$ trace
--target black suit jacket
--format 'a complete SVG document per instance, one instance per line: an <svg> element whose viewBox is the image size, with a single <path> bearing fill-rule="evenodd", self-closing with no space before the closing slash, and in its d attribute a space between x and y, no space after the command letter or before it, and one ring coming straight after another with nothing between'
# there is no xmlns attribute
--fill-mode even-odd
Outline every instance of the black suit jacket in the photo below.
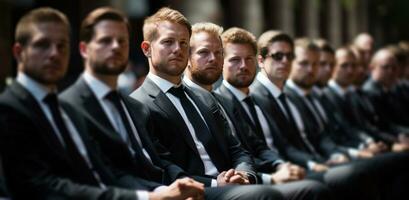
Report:
<svg viewBox="0 0 409 200"><path fill-rule="evenodd" d="M385 130L389 130L396 133L403 132L408 132L408 127L405 121L409 118L406 113L404 107L399 105L399 101L396 98L391 91L385 91L379 83L370 78L365 83L363 86L363 91L365 92L375 108L375 110L380 119L377 126Z"/></svg>
<svg viewBox="0 0 409 200"><path fill-rule="evenodd" d="M84 115L90 118L96 123L97 127L100 127L100 131L96 131L92 132L100 144L105 154L119 167L133 174L138 177L164 184L169 184L176 179L186 175L181 168L168 161L160 159L155 150L144 125L147 119L146 118L149 114L149 109L135 100L122 95L122 99L136 128L144 148L148 153L152 161L153 165L146 159L144 159L144 155L139 155L133 156L126 145L115 130L93 92L91 90L83 78L79 78L75 83L60 95L60 100L66 102L79 110L84 111ZM133 151L137 154L142 151Z"/></svg>
<svg viewBox="0 0 409 200"><path fill-rule="evenodd" d="M316 160L316 158L310 153L308 151L301 140L298 131L296 127L292 127L286 126L283 120L285 120L285 116L280 109L275 99L265 86L260 82L256 79L251 86L250 93L254 99L256 103L261 109L264 113L271 128L272 127L278 127L278 129L271 129L273 130L278 130L271 133L274 140L274 144L278 149L281 155L285 155L286 159L291 161L302 166L307 167L307 162L311 160Z"/></svg>
<svg viewBox="0 0 409 200"><path fill-rule="evenodd" d="M330 87L326 87L323 91L323 94L327 100L323 107L327 107L327 111L328 110L333 112L336 118L337 122L342 130L343 131L337 132L338 136L338 139L333 139L343 143L338 143L346 146L350 146L355 148L359 146L359 144L364 143L365 134L357 127L353 125L350 121L348 117L351 113L346 100L342 99L342 97L337 94L334 89Z"/></svg>
<svg viewBox="0 0 409 200"><path fill-rule="evenodd" d="M150 111L148 126L148 131L159 139L160 144L155 142L158 152L181 167L191 175L201 176L205 176L204 166L192 137L182 117L179 113L176 108L168 98L153 81L147 78L144 82L142 86L132 93L131 97L138 100L149 107ZM220 151L219 158L220 162L214 163L219 172L234 168L245 171L255 175L252 159L246 151L242 148L240 144L230 133L226 132L226 121L222 119L219 108L217 104L204 105L198 96L188 89L186 91L191 99L194 101L203 116L216 143ZM207 185L211 185L211 176L200 181ZM162 147L166 147L166 151L161 150ZM212 98L210 94L209 98Z"/></svg>
<svg viewBox="0 0 409 200"><path fill-rule="evenodd" d="M332 154L342 152L333 141L329 137L328 128L326 128L325 120L320 122L324 125L322 131L319 126L316 122L316 118L312 119L314 116L308 115L307 111L316 112L319 116L320 114L318 110L311 110L306 104L301 96L293 89L287 86L286 85L284 90L286 94L288 94L289 99L294 103L301 115L306 129L307 136L314 146L320 153L322 155L328 158Z"/></svg>
<svg viewBox="0 0 409 200"><path fill-rule="evenodd" d="M91 162L95 170L100 176L102 181L105 185L109 186L107 190L99 188L97 182L83 175L90 171L71 161L64 148L58 139L51 125L37 102L31 94L17 82L13 82L0 97L0 124L1 134L0 145L6 179L7 184L13 199L135 199L135 195L134 191L119 189L111 186L115 186L133 189L150 189L138 183L136 178L129 176L122 172L108 166L106 160L100 153L96 144L90 136L86 134L88 130L87 124L81 116L72 108L67 104L61 103L61 106L70 118L77 130L86 148Z"/></svg>
<svg viewBox="0 0 409 200"><path fill-rule="evenodd" d="M240 141L245 149L250 152L254 158L258 172L270 173L276 171L276 166L275 164L277 160L282 160L280 156L276 150L271 150L267 145L262 132L256 130L250 119L238 100L234 97L233 93L229 90L222 84L216 91L216 93L213 93L215 97L220 104L223 107L231 121L235 129L236 136Z"/></svg>

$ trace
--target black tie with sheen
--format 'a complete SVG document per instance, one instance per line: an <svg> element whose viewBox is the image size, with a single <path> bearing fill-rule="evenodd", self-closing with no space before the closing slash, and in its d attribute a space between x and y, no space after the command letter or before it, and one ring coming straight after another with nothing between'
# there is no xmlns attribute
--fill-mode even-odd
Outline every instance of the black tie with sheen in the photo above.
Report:
<svg viewBox="0 0 409 200"><path fill-rule="evenodd" d="M201 141L214 164L217 165L216 163L224 163L219 159L224 159L220 155L220 149L217 145L217 143L214 139L209 129L206 125L205 122L200 115L198 111L194 106L192 102L187 98L187 94L185 94L185 88L183 85L179 87L173 87L167 91L181 100L180 101L185 112L195 131L197 137Z"/></svg>

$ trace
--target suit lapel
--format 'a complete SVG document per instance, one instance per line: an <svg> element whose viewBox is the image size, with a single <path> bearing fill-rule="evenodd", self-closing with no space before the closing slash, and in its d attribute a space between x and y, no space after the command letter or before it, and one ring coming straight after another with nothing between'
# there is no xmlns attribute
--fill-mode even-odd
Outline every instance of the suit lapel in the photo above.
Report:
<svg viewBox="0 0 409 200"><path fill-rule="evenodd" d="M143 89L154 99L153 101L160 109L165 115L169 116L168 119L173 119L171 124L175 124L178 128L178 130L184 130L186 131L181 131L183 138L188 145L192 150L198 154L199 154L195 144L182 117L175 107L165 94L161 90L160 92L160 88L156 86L154 82L148 78L147 78L145 82L142 87L144 87Z"/></svg>
<svg viewBox="0 0 409 200"><path fill-rule="evenodd" d="M228 154L228 150L226 148L226 143L224 137L221 136L224 135L219 133L224 132L226 127L219 127L215 119L226 120L221 114L217 104L216 105L216 100L212 101L208 101L212 103L207 107L205 106L197 95L193 93L190 89L185 90L189 96L195 103L204 118L209 129L210 134L212 134L211 138L212 137L216 139L212 140L218 143L218 145L217 145L221 151L222 150L225 159L229 158ZM209 94L209 97L212 98L211 94ZM220 121L220 124L222 124L222 121Z"/></svg>
<svg viewBox="0 0 409 200"><path fill-rule="evenodd" d="M79 93L80 91L80 96L82 104L82 109L84 109L89 113L93 113L92 117L94 118L108 129L115 130L104 111L97 98L83 79L84 78L80 78L77 82L76 85L76 89Z"/></svg>
<svg viewBox="0 0 409 200"><path fill-rule="evenodd" d="M24 88L18 83L14 82L10 87L10 91L18 100L17 104L15 104L20 111L26 115L30 119L37 119L33 123L37 125L40 130L44 130L39 132L43 138L43 139L55 153L60 155L59 157L63 159L68 163L71 163L61 142L58 138L51 124L46 117L45 113L42 110L40 106L32 95Z"/></svg>

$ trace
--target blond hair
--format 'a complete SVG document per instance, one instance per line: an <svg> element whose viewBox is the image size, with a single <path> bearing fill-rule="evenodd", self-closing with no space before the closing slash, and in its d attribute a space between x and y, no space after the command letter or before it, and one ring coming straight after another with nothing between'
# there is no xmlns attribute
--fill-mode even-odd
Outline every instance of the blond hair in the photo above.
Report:
<svg viewBox="0 0 409 200"><path fill-rule="evenodd" d="M196 34L194 33L204 32L208 33L212 35L218 36L219 37L223 32L223 28L220 26L216 24L208 22L199 22L201 23L197 23L192 26L192 35Z"/></svg>
<svg viewBox="0 0 409 200"><path fill-rule="evenodd" d="M257 54L257 45L255 36L253 34L246 30L241 28L234 27L227 30L221 35L223 44L224 47L228 43L245 44L249 44L252 48L255 54Z"/></svg>
<svg viewBox="0 0 409 200"><path fill-rule="evenodd" d="M294 41L295 47L299 47L310 51L316 51L318 52L320 50L318 46L310 39L305 37L301 37L303 38L298 38Z"/></svg>
<svg viewBox="0 0 409 200"><path fill-rule="evenodd" d="M156 38L158 34L157 27L158 23L167 21L173 23L179 24L184 26L188 29L189 35L190 37L191 33L191 25L185 16L183 16L179 11L166 7L162 7L164 8L159 9L156 13L148 17L144 20L143 31L143 36L145 41L152 41Z"/></svg>

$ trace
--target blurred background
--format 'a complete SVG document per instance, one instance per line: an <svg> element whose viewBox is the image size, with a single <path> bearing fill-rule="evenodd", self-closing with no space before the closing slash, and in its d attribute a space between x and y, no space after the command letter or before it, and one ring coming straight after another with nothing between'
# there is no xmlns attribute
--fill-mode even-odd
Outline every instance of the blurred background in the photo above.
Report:
<svg viewBox="0 0 409 200"><path fill-rule="evenodd" d="M409 0L403 0L0 0L0 91L16 74L16 65L11 52L15 25L21 16L28 11L34 8L45 6L56 8L66 14L71 22L72 30L70 69L65 79L61 84L62 89L72 83L83 70L81 57L78 52L78 35L80 23L87 13L100 6L111 6L121 9L128 15L133 28L130 41L131 46L129 70L121 79L125 84L129 81L139 83L148 71L148 66L139 46L142 39L141 26L145 17L155 12L161 7L168 6L178 10L186 16L192 24L197 22L208 21L221 25L226 29L235 26L244 28L252 32L255 36L259 36L263 31L270 29L277 29L285 31L294 37L306 36L313 38L325 38L335 47L349 43L358 33L367 32L375 37L375 48L387 44L396 43L402 40L409 40Z"/></svg>

